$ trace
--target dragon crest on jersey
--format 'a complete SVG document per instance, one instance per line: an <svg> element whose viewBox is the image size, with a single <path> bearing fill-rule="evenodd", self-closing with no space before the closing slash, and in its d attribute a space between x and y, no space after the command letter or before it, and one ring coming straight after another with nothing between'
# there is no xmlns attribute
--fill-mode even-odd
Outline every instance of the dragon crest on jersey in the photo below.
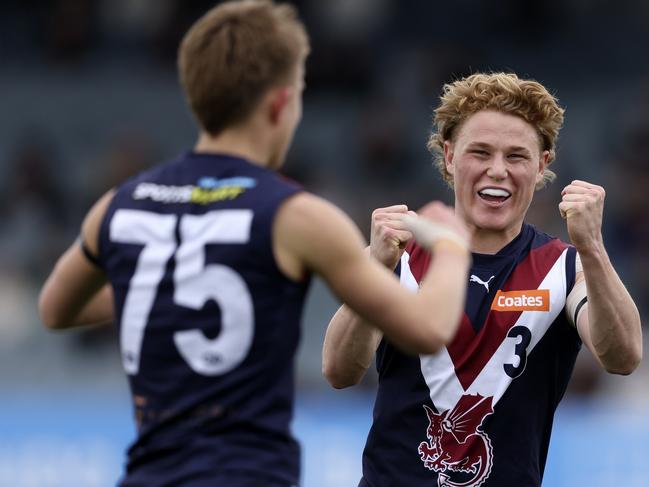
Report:
<svg viewBox="0 0 649 487"><path fill-rule="evenodd" d="M478 487L486 480L490 473L493 462L493 455L491 442L487 434L479 429L486 416L493 414L492 397L484 397L479 394L471 395L464 394L452 409L437 414L429 406L423 405L430 422L426 432L428 440L419 445L418 452L426 468L438 473L438 487ZM451 477L463 477L457 481Z"/></svg>

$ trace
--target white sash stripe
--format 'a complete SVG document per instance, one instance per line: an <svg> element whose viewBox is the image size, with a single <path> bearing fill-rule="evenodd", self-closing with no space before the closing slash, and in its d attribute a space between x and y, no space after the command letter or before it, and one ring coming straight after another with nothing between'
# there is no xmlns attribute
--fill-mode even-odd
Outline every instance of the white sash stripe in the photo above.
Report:
<svg viewBox="0 0 649 487"><path fill-rule="evenodd" d="M454 407L463 394L480 394L485 397L492 396L494 406L505 392L513 379L505 373L503 366L508 363L517 366L519 358L514 352L516 344L520 342L520 337L506 337L465 393L455 373L454 365L446 347L435 354L420 356L421 371L430 392L431 399L440 412ZM528 356L547 331L564 307L566 298L566 281L565 264L567 249L561 254L541 283L538 289L550 289L550 312L528 311L522 312L517 321L510 326L524 326L531 331L531 340L527 348ZM417 284L409 266L409 255L404 252L401 262L401 281L404 286L411 289L417 289Z"/></svg>
<svg viewBox="0 0 649 487"><path fill-rule="evenodd" d="M409 263L410 256L408 252L404 252L401 258L400 281L403 286L413 291L416 291L420 288L410 268Z"/></svg>
<svg viewBox="0 0 649 487"><path fill-rule="evenodd" d="M437 409L441 411L452 408L465 391L454 372L454 365L445 346L437 354L420 356L420 363L423 376L429 388L432 399L437 393L437 391L446 391L449 398L455 398L453 403L449 405L441 395L434 402ZM409 266L409 254L405 251L401 259L401 273L400 277L402 285L411 290L417 290L419 286Z"/></svg>

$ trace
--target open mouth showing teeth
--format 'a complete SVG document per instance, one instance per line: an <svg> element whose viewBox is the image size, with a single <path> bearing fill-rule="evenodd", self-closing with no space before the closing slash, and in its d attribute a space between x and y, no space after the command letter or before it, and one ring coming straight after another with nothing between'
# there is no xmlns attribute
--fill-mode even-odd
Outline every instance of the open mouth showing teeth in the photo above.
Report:
<svg viewBox="0 0 649 487"><path fill-rule="evenodd" d="M512 194L507 191L502 189L494 188L486 188L478 192L478 195L483 199L487 201L496 202L503 202L507 200Z"/></svg>

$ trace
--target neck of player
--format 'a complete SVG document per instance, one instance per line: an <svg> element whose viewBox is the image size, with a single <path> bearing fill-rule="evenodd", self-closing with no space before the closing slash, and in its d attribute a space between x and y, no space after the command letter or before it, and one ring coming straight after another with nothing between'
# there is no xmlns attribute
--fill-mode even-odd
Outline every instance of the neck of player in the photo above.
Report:
<svg viewBox="0 0 649 487"><path fill-rule="evenodd" d="M519 235L522 229L522 221L519 225L503 230L492 230L476 227L478 226L468 225L471 236L471 251L475 253L494 255L507 245Z"/></svg>
<svg viewBox="0 0 649 487"><path fill-rule="evenodd" d="M217 154L222 154L234 156L242 158L254 164L266 167L269 163L269 150L267 149L262 137L251 131L232 128L224 131L216 135L212 135L202 131L193 150L198 153Z"/></svg>

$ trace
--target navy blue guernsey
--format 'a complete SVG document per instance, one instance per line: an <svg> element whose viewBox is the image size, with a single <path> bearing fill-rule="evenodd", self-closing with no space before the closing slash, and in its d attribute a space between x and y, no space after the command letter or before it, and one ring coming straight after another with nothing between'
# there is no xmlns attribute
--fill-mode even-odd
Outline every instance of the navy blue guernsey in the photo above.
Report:
<svg viewBox="0 0 649 487"><path fill-rule="evenodd" d="M541 485L555 410L566 389L581 343L574 325L569 322L564 309L566 298L575 281L575 248L539 231L531 225L524 224L521 233L496 255L473 254L464 316L454 340L436 354L416 357L405 356L384 340L377 351L379 384L371 428L363 455L363 487L423 486L454 487L531 487ZM400 278L403 285L416 290L432 257L414 243L406 248L400 263Z"/></svg>
<svg viewBox="0 0 649 487"><path fill-rule="evenodd" d="M272 247L272 224L279 205L302 189L272 171L231 156L188 153L178 159L142 173L118 188L102 222L99 240L99 260L113 286L123 362L130 384L139 436L131 447L122 486L215 486L242 487L246 485L294 486L299 482L299 448L290 431L294 390L294 357L299 338L299 325L308 282L296 283L286 278L276 265Z"/></svg>

